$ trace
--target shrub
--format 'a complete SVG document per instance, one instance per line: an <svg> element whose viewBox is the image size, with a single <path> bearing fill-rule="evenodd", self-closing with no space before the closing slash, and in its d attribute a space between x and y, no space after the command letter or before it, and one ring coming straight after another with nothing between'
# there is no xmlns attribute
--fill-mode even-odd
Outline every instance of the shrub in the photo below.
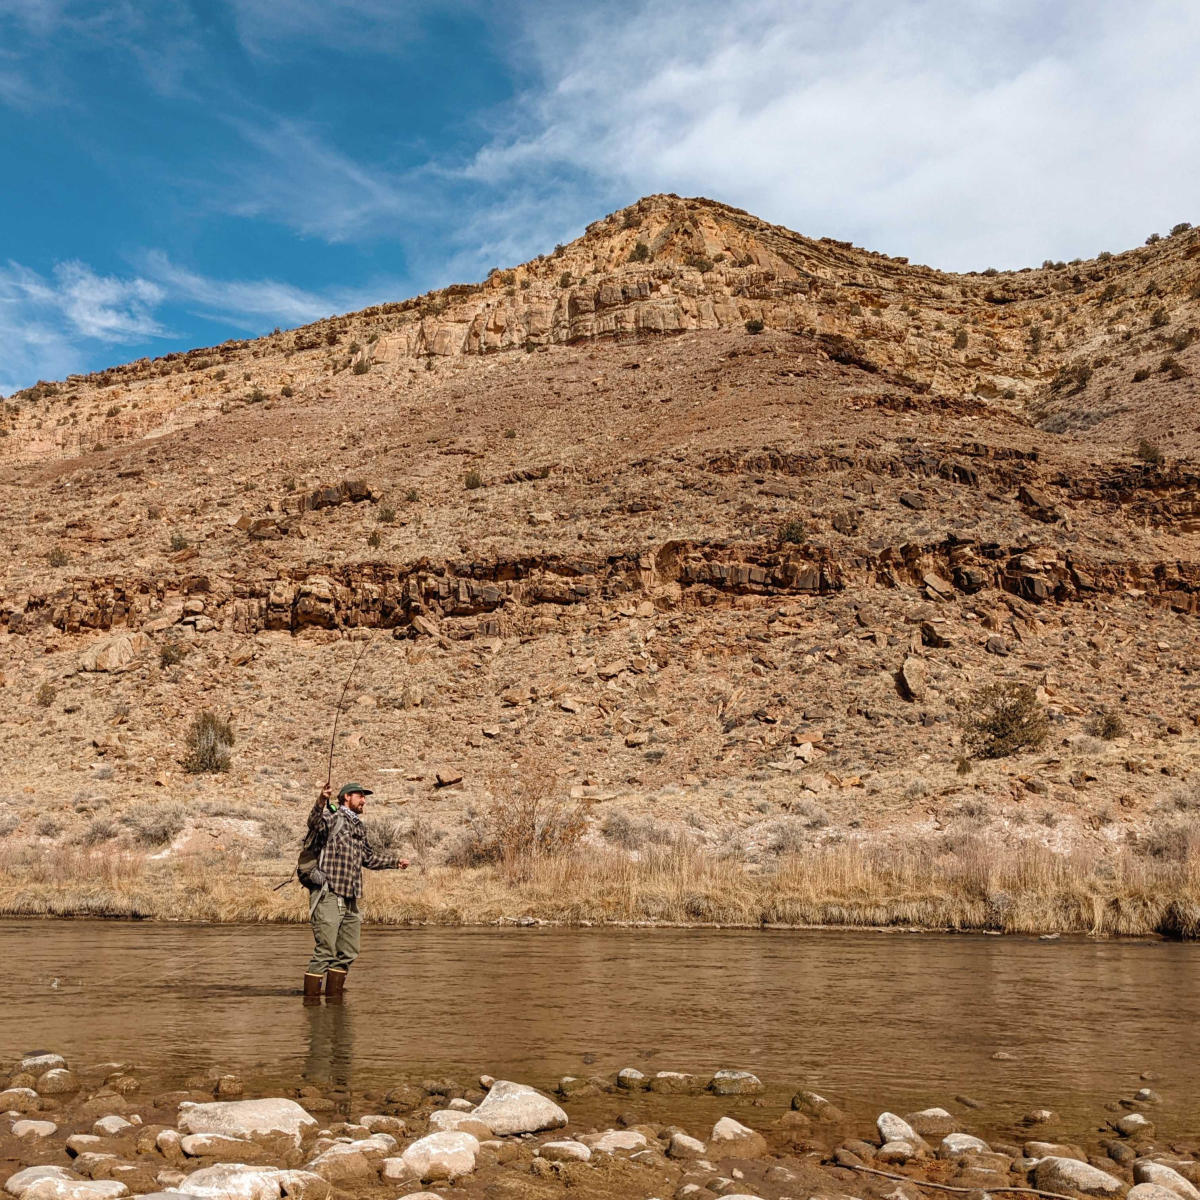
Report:
<svg viewBox="0 0 1200 1200"><path fill-rule="evenodd" d="M60 568L68 565L70 560L66 551L62 547L56 546L51 549L47 555L47 562L51 567Z"/></svg>
<svg viewBox="0 0 1200 1200"><path fill-rule="evenodd" d="M161 846L171 842L182 830L185 824L183 809L178 804L145 802L137 805L121 816L120 823L128 828L137 842L147 846Z"/></svg>
<svg viewBox="0 0 1200 1200"><path fill-rule="evenodd" d="M99 816L92 819L80 834L78 840L85 846L91 847L113 839L118 835L118 827L114 820L105 816Z"/></svg>
<svg viewBox="0 0 1200 1200"><path fill-rule="evenodd" d="M1135 457L1142 462L1151 465L1161 465L1165 459L1161 448L1147 439L1142 438L1139 442L1135 452Z"/></svg>
<svg viewBox="0 0 1200 1200"><path fill-rule="evenodd" d="M566 288L572 285L573 279L571 272L568 270L564 270L560 276L558 283L560 288Z"/></svg>
<svg viewBox="0 0 1200 1200"><path fill-rule="evenodd" d="M473 467L467 473L464 480L464 487L469 490L474 490L482 487L484 483L483 478L479 470Z"/></svg>
<svg viewBox="0 0 1200 1200"><path fill-rule="evenodd" d="M515 439L517 436L517 430L511 427L505 430L504 435L504 439Z"/></svg>
<svg viewBox="0 0 1200 1200"><path fill-rule="evenodd" d="M1162 360L1159 367L1160 372L1166 373L1173 380L1178 380L1187 376L1189 371L1172 355L1166 355Z"/></svg>
<svg viewBox="0 0 1200 1200"><path fill-rule="evenodd" d="M956 332L953 342L953 348L957 350L962 350L967 348L968 344L968 335L965 329L959 329Z"/></svg>
<svg viewBox="0 0 1200 1200"><path fill-rule="evenodd" d="M160 648L159 659L160 668L164 669L182 662L189 652L190 648L182 639L175 637L170 637L165 640Z"/></svg>
<svg viewBox="0 0 1200 1200"><path fill-rule="evenodd" d="M1152 313L1149 324L1151 328L1160 328L1169 324L1169 317L1164 307L1160 306Z"/></svg>
<svg viewBox="0 0 1200 1200"><path fill-rule="evenodd" d="M61 824L57 818L51 815L47 814L40 817L37 821L34 828L36 835L44 837L56 837L61 830Z"/></svg>
<svg viewBox="0 0 1200 1200"><path fill-rule="evenodd" d="M1039 324L1035 324L1030 328L1029 339L1030 351L1035 356L1040 353L1043 347L1044 333L1042 326Z"/></svg>
<svg viewBox="0 0 1200 1200"><path fill-rule="evenodd" d="M184 534L176 532L171 534L169 545L171 551L176 552L184 550L189 548L189 541Z"/></svg>
<svg viewBox="0 0 1200 1200"><path fill-rule="evenodd" d="M1145 245L1152 245L1162 240L1161 235L1156 232L1148 236L1145 240Z"/></svg>
<svg viewBox="0 0 1200 1200"><path fill-rule="evenodd" d="M281 389L281 395L286 398L290 398L294 396L294 390L291 385L284 384Z"/></svg>
<svg viewBox="0 0 1200 1200"><path fill-rule="evenodd" d="M639 263L649 261L651 257L651 253L649 247L645 242L639 240L630 254L628 258L628 262L633 263Z"/></svg>
<svg viewBox="0 0 1200 1200"><path fill-rule="evenodd" d="M229 722L218 717L209 710L204 710L195 716L186 738L187 751L182 760L183 769L190 774L217 773L227 771L231 764L230 750L234 742L234 734Z"/></svg>
<svg viewBox="0 0 1200 1200"><path fill-rule="evenodd" d="M248 403L256 404L265 402L268 398L267 393L260 388L255 386L246 398Z"/></svg>
<svg viewBox="0 0 1200 1200"><path fill-rule="evenodd" d="M382 536L377 528L371 532L367 539L368 546L373 549L378 549L382 543Z"/></svg>
<svg viewBox="0 0 1200 1200"><path fill-rule="evenodd" d="M1100 738L1107 741L1111 741L1124 735L1126 731L1124 722L1121 715L1108 709L1103 709L1088 723L1087 731L1091 736Z"/></svg>
<svg viewBox="0 0 1200 1200"><path fill-rule="evenodd" d="M414 503L418 501L419 497L418 491L414 488L409 488L405 494L405 500L409 503Z"/></svg>
<svg viewBox="0 0 1200 1200"><path fill-rule="evenodd" d="M47 708L52 704L57 694L57 689L48 681L43 681L36 690L34 694L35 703L40 707Z"/></svg>
<svg viewBox="0 0 1200 1200"><path fill-rule="evenodd" d="M960 723L964 745L972 757L987 759L1006 757L1024 750L1036 749L1044 743L1048 732L1047 716L1031 686L1014 682L999 682L982 687L972 695Z"/></svg>
<svg viewBox="0 0 1200 1200"><path fill-rule="evenodd" d="M713 269L714 263L709 259L702 255L689 255L685 261L687 266L697 270L702 273L707 273Z"/></svg>
<svg viewBox="0 0 1200 1200"><path fill-rule="evenodd" d="M745 321L745 327L746 331L751 334L758 334L762 332L765 327L762 320L756 318Z"/></svg>
<svg viewBox="0 0 1200 1200"><path fill-rule="evenodd" d="M779 543L790 544L803 544L807 535L804 523L797 518L792 518L779 528L778 535Z"/></svg>
<svg viewBox="0 0 1200 1200"><path fill-rule="evenodd" d="M377 518L380 523L387 524L394 523L396 514L394 507L387 505L383 505L378 509Z"/></svg>
<svg viewBox="0 0 1200 1200"><path fill-rule="evenodd" d="M623 228L628 229L637 228L640 224L640 219L636 211L631 209L626 211L623 220Z"/></svg>
<svg viewBox="0 0 1200 1200"><path fill-rule="evenodd" d="M1181 352L1188 348L1197 337L1197 328L1189 326L1176 331L1169 340L1169 344L1174 351Z"/></svg>
<svg viewBox="0 0 1200 1200"><path fill-rule="evenodd" d="M1192 229L1192 226L1190 222L1183 221L1176 224L1170 229L1170 236L1176 236Z"/></svg>

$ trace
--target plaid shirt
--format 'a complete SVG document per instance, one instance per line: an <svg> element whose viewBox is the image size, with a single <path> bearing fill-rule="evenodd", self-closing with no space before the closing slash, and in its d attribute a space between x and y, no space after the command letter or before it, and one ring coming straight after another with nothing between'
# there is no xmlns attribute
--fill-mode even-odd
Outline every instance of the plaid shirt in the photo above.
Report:
<svg viewBox="0 0 1200 1200"><path fill-rule="evenodd" d="M325 840L317 863L326 877L329 890L339 896L358 899L362 896L362 868L380 870L398 868L400 855L380 853L372 848L365 826L359 817L344 806L333 807L319 799L309 816L308 827L311 834L323 827Z"/></svg>

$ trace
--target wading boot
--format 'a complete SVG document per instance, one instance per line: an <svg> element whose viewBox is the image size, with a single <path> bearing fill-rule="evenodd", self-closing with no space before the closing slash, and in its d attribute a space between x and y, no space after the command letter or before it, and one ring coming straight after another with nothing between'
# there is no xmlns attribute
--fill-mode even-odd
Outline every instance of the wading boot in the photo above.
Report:
<svg viewBox="0 0 1200 1200"><path fill-rule="evenodd" d="M305 1004L319 1003L324 979L322 975L306 973L304 975L303 990Z"/></svg>
<svg viewBox="0 0 1200 1200"><path fill-rule="evenodd" d="M333 968L328 971L326 978L325 996L327 1001L339 1002L343 1001L347 974L347 970Z"/></svg>

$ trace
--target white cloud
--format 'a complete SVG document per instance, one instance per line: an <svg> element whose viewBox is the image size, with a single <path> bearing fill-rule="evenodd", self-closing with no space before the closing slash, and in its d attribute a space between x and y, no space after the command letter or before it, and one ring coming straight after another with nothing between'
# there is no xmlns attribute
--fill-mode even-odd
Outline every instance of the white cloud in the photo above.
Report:
<svg viewBox="0 0 1200 1200"><path fill-rule="evenodd" d="M531 8L519 53L539 81L466 171L467 178L489 185L502 205L508 188L540 181L550 209L563 194L635 197L656 190L713 196L815 236L831 234L942 266L961 268L1019 264L1134 245L1153 229L1196 215L1196 180L1200 173L1200 126L1188 116L1200 109L1200 8L1184 0L1073 0L1049 6L1029 0L919 0L903 5L756 0L735 6L712 0L672 1L610 9L571 9L551 23Z"/></svg>

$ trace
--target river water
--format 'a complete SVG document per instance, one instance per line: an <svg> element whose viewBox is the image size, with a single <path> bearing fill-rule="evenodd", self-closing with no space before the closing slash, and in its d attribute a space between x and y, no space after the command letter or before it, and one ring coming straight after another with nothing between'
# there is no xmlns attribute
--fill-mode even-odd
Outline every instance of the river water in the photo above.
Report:
<svg viewBox="0 0 1200 1200"><path fill-rule="evenodd" d="M364 954L351 974L344 1007L305 1007L297 993L311 938L303 926L198 927L164 924L0 921L0 950L7 965L0 1059L9 1060L30 1049L54 1049L78 1064L123 1060L170 1079L219 1065L260 1084L336 1079L362 1089L426 1076L470 1078L484 1072L546 1087L563 1074L611 1073L624 1066L702 1072L733 1066L757 1072L778 1097L806 1085L840 1101L903 1112L970 1094L992 1112L994 1127L1037 1105L1094 1121L1099 1105L1133 1094L1148 1071L1180 1127L1200 1128L1200 1099L1189 1083L1200 1042L1200 945L843 932L571 929L364 929Z"/></svg>

